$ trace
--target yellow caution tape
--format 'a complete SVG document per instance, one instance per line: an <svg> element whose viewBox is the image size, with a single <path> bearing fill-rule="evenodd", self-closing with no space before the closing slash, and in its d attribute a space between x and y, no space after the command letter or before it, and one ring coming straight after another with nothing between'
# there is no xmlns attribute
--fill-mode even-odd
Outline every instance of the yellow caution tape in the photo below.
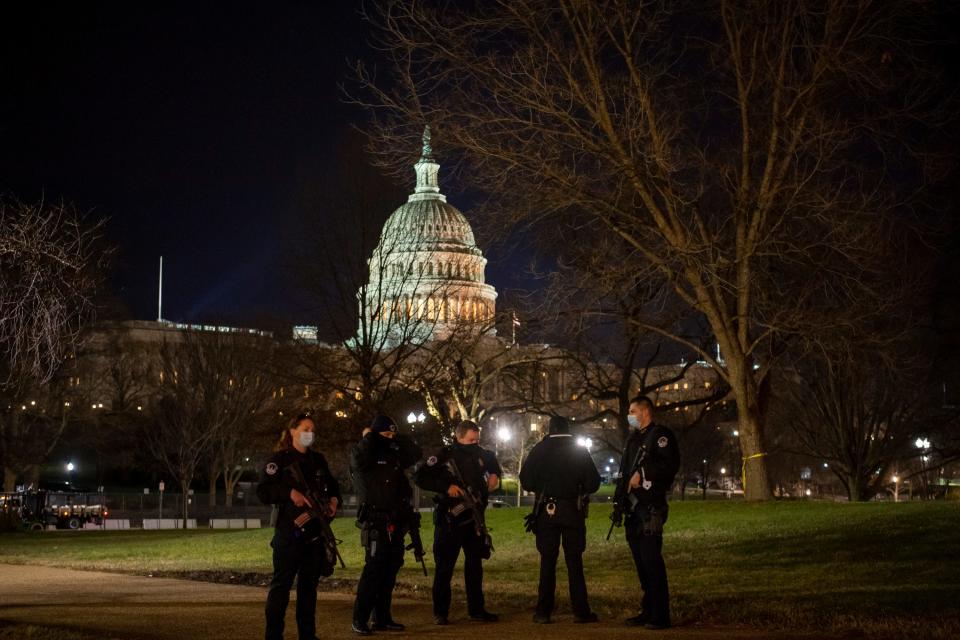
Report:
<svg viewBox="0 0 960 640"><path fill-rule="evenodd" d="M744 493L744 496L746 496L746 463L747 461L755 458L759 458L767 455L767 452L762 452L747 456L742 458L742 485Z"/></svg>

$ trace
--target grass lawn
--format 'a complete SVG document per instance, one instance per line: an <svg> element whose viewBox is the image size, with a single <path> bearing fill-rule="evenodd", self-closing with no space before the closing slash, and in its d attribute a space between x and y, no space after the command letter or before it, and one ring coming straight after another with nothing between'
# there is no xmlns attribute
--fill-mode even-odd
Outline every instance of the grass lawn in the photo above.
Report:
<svg viewBox="0 0 960 640"><path fill-rule="evenodd" d="M673 502L664 543L676 623L685 624L742 624L773 629L816 630L847 633L858 630L872 636L960 638L960 504L939 502L845 504L809 502L778 502L765 504L719 501ZM201 571L270 572L269 530L227 531L53 532L0 535L0 561L144 573ZM527 511L507 508L488 512L496 549L493 558L485 563L485 589L491 609L515 610L520 606L533 610L539 564L532 536L523 532L522 517ZM605 542L610 505L593 505L588 523L588 546L585 561L592 605L604 617L631 616L639 604L639 587L621 529ZM341 549L348 566L334 577L356 579L362 564L358 533L351 520L338 520L334 528L344 541ZM423 577L410 554L399 578L406 595L429 597L430 578ZM559 606L566 608L565 576L558 577ZM423 540L432 541L432 527L425 516Z"/></svg>

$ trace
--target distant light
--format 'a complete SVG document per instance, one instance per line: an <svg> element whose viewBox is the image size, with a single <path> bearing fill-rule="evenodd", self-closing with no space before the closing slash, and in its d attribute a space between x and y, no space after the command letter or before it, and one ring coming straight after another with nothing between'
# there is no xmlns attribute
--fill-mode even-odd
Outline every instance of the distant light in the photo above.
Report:
<svg viewBox="0 0 960 640"><path fill-rule="evenodd" d="M245 457L245 462L249 462L250 460L250 458L249 457Z"/></svg>
<svg viewBox="0 0 960 640"><path fill-rule="evenodd" d="M32 400L30 402L31 407L32 406L36 406L36 401Z"/></svg>
<svg viewBox="0 0 960 640"><path fill-rule="evenodd" d="M512 437L512 432L506 427L502 427L497 431L497 436L499 440L504 442L509 441Z"/></svg>
<svg viewBox="0 0 960 640"><path fill-rule="evenodd" d="M900 479L899 476L895 475L891 478L894 483L898 483Z"/></svg>
<svg viewBox="0 0 960 640"><path fill-rule="evenodd" d="M611 471L611 467L609 465L605 467L605 471L609 473Z"/></svg>
<svg viewBox="0 0 960 640"><path fill-rule="evenodd" d="M417 418L416 414L414 412L410 412L407 417L407 422L410 424L414 424L412 423L416 422Z"/></svg>
<svg viewBox="0 0 960 640"><path fill-rule="evenodd" d="M70 472L74 471L75 467L74 463L70 462L69 461L66 465L66 469L69 473Z"/></svg>
<svg viewBox="0 0 960 640"><path fill-rule="evenodd" d="M142 411L142 406L140 405L137 406L137 411Z"/></svg>
<svg viewBox="0 0 960 640"><path fill-rule="evenodd" d="M98 403L98 408L103 408L103 403Z"/></svg>
<svg viewBox="0 0 960 640"><path fill-rule="evenodd" d="M71 407L70 402L64 402L64 406L67 407Z"/></svg>
<svg viewBox="0 0 960 640"><path fill-rule="evenodd" d="M931 444L929 440L925 438L917 438L914 445L918 448L925 449L930 448Z"/></svg>
<svg viewBox="0 0 960 640"><path fill-rule="evenodd" d="M417 421L422 423L423 422L425 421L426 417L424 413L422 412L421 411L417 417Z"/></svg>
<svg viewBox="0 0 960 640"><path fill-rule="evenodd" d="M608 462L611 464L613 464L615 462L614 458L609 458Z"/></svg>
<svg viewBox="0 0 960 640"><path fill-rule="evenodd" d="M725 474L726 473L726 469L725 467L721 467L720 472L721 474Z"/></svg>
<svg viewBox="0 0 960 640"><path fill-rule="evenodd" d="M808 489L805 491L805 495L807 496L811 496L811 491L812 490Z"/></svg>
<svg viewBox="0 0 960 640"><path fill-rule="evenodd" d="M825 468L825 469L829 467L829 464L826 462L823 463L823 468Z"/></svg>
<svg viewBox="0 0 960 640"><path fill-rule="evenodd" d="M734 437L738 437L739 435L739 430L733 430L732 434Z"/></svg>

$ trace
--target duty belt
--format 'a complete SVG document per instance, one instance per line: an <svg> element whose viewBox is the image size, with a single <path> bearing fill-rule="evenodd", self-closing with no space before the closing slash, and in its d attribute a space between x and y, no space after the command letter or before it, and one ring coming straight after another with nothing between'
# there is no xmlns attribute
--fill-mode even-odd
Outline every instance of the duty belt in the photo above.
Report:
<svg viewBox="0 0 960 640"><path fill-rule="evenodd" d="M577 508L577 498L568 498L550 497L548 496L543 498L543 509L548 517L552 517L556 514L558 505L563 504Z"/></svg>

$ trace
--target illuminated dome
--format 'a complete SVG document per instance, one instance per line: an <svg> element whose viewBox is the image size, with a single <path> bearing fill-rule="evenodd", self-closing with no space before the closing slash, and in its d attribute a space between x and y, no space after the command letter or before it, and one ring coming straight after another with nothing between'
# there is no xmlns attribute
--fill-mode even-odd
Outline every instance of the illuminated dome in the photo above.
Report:
<svg viewBox="0 0 960 640"><path fill-rule="evenodd" d="M393 212L384 225L378 245L368 262L370 279L360 300L364 308L359 333L369 332L372 337L387 337L390 342L399 343L408 340L422 341L447 337L454 331L468 326L492 334L497 292L483 280L486 260L477 246L472 229L465 216L440 193L438 182L439 165L432 156L429 127L424 130L422 155L414 166L417 180L415 191L408 197L408 201Z"/></svg>

